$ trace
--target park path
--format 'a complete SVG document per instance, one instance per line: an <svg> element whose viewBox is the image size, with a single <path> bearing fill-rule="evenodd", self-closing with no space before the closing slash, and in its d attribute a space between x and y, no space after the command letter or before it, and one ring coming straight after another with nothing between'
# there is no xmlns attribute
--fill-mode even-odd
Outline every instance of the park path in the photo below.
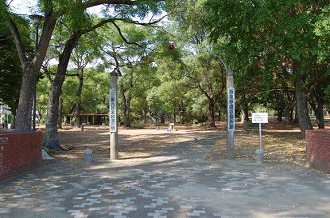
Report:
<svg viewBox="0 0 330 218"><path fill-rule="evenodd" d="M299 218L330 217L330 177L299 166L276 164L264 164L260 166L253 163L240 160L212 162L203 160L208 151L220 137L225 137L224 133L211 133L184 134L187 140L172 144L149 156L133 157L129 156L117 161L109 162L106 157L99 156L92 165L84 167L82 162L68 162L50 163L30 173L0 184L0 218L72 217L76 218L91 217L113 217L117 218L132 217L142 218L155 217L220 217L224 218L245 217L294 217Z"/></svg>

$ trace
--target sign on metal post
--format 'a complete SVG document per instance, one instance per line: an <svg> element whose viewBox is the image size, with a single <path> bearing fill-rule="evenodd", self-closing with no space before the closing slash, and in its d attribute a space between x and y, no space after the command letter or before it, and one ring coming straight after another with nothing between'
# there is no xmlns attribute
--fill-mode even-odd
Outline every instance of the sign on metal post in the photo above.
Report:
<svg viewBox="0 0 330 218"><path fill-rule="evenodd" d="M261 125L263 123L268 123L268 113L252 113L252 123L258 123L259 125L259 149L257 149L255 153L256 155L256 159L257 163L262 164L263 162L263 156L262 141L262 137L261 132L262 134Z"/></svg>
<svg viewBox="0 0 330 218"><path fill-rule="evenodd" d="M252 113L252 123L268 123L268 113Z"/></svg>
<svg viewBox="0 0 330 218"><path fill-rule="evenodd" d="M116 99L116 91L114 87L113 86L110 90L110 132L117 132L117 120Z"/></svg>

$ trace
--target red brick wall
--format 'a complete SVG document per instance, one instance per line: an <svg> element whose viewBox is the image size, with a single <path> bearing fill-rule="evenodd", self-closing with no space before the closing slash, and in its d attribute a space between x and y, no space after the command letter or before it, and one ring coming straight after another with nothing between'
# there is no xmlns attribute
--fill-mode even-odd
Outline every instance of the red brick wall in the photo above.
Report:
<svg viewBox="0 0 330 218"><path fill-rule="evenodd" d="M314 168L330 173L330 130L326 130L325 129L321 130L310 130L306 131L306 151L307 165L308 165Z"/></svg>
<svg viewBox="0 0 330 218"><path fill-rule="evenodd" d="M12 176L24 173L28 171L41 165L42 163L41 149L42 145L42 132L19 132L17 133L0 133L0 180L6 179Z"/></svg>

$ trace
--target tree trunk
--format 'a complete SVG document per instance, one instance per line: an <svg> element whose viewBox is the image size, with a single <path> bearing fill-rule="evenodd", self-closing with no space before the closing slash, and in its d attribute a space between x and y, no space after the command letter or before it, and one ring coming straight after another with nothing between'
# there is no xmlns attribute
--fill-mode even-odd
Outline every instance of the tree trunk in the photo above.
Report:
<svg viewBox="0 0 330 218"><path fill-rule="evenodd" d="M290 123L294 123L296 119L295 120L296 116L297 113L293 113L296 111L295 108L291 108L290 111L290 115L289 116L290 118L289 119Z"/></svg>
<svg viewBox="0 0 330 218"><path fill-rule="evenodd" d="M36 50L33 58L31 62L28 62L26 56L24 52L23 44L17 27L15 23L11 20L9 20L10 31L11 31L16 47L23 71L22 78L19 101L16 116L16 129L31 129L32 114L33 94L35 90L36 86L36 79L39 72L48 48L51 37L56 24L56 20L51 13L46 14L41 37Z"/></svg>
<svg viewBox="0 0 330 218"><path fill-rule="evenodd" d="M173 123L176 123L176 110L174 105L173 112Z"/></svg>
<svg viewBox="0 0 330 218"><path fill-rule="evenodd" d="M319 101L318 104L317 110L316 113L316 119L318 126L319 129L323 129L325 128L324 117L324 103Z"/></svg>
<svg viewBox="0 0 330 218"><path fill-rule="evenodd" d="M215 119L214 106L215 106L213 101L210 101L209 99L209 116L208 114L209 127L216 127L215 123Z"/></svg>
<svg viewBox="0 0 330 218"><path fill-rule="evenodd" d="M62 123L63 113L62 115L63 107L63 100L61 97L60 99L58 113L58 124L57 122L58 129L62 129Z"/></svg>
<svg viewBox="0 0 330 218"><path fill-rule="evenodd" d="M223 120L221 119L222 113L221 115L221 110L219 108L218 113L218 121L219 121Z"/></svg>
<svg viewBox="0 0 330 218"><path fill-rule="evenodd" d="M12 115L11 124L11 129L15 129L16 117L15 119L16 115L14 114Z"/></svg>
<svg viewBox="0 0 330 218"><path fill-rule="evenodd" d="M243 107L243 111L244 119L243 123L249 122L249 113L247 105L246 107Z"/></svg>
<svg viewBox="0 0 330 218"><path fill-rule="evenodd" d="M33 94L35 90L36 80L37 75L36 71L35 66L32 62L27 62L25 68L23 72L20 93L19 101L17 110L16 121L16 129L27 129L27 130L31 129L32 114L33 98Z"/></svg>
<svg viewBox="0 0 330 218"><path fill-rule="evenodd" d="M302 90L303 85L303 81L299 78L298 78L295 83L296 101L297 112L297 116L299 124L303 137L305 137L305 131L308 130L313 130L313 128L308 111L307 98L305 94L303 88Z"/></svg>
<svg viewBox="0 0 330 218"><path fill-rule="evenodd" d="M183 99L181 99L180 111L179 112L180 120L180 124L184 124L185 120L185 107L183 101Z"/></svg>
<svg viewBox="0 0 330 218"><path fill-rule="evenodd" d="M165 122L165 114L163 112L160 116L160 121L163 125Z"/></svg>
<svg viewBox="0 0 330 218"><path fill-rule="evenodd" d="M81 34L77 33L72 35L68 41L66 42L65 47L62 53L59 57L59 62L57 72L54 80L53 80L51 89L49 94L49 98L47 110L46 126L45 137L47 143L60 148L60 144L58 136L57 126L58 116L59 100L61 93L62 86L64 81L67 68L70 58L72 51L76 45L79 38L80 38Z"/></svg>
<svg viewBox="0 0 330 218"><path fill-rule="evenodd" d="M242 123L244 124L248 122L249 122L249 116L248 103L246 99L245 94L243 94L242 97L242 101L241 106L243 113L243 118Z"/></svg>
<svg viewBox="0 0 330 218"><path fill-rule="evenodd" d="M78 89L77 90L76 94L77 98L76 109L76 123L78 128L82 127L81 126L81 98L83 85L84 79L83 75L84 71L84 69L80 69L80 71L78 75L79 81Z"/></svg>
<svg viewBox="0 0 330 218"><path fill-rule="evenodd" d="M126 99L124 86L122 82L120 85L120 91L122 98L122 106L124 118L124 126L127 127L131 127L129 116L130 116L130 109L128 103L128 99Z"/></svg>
<svg viewBox="0 0 330 218"><path fill-rule="evenodd" d="M317 122L319 130L320 129L324 129L324 100L320 98L316 98L317 104L312 98L310 101L310 105L315 114L316 118L316 122Z"/></svg>
<svg viewBox="0 0 330 218"><path fill-rule="evenodd" d="M281 122L282 122L283 118L283 112L284 110L283 109L279 109L277 112L278 117L277 118L278 121Z"/></svg>
<svg viewBox="0 0 330 218"><path fill-rule="evenodd" d="M284 111L285 113L285 125L289 125L290 124L292 120L291 117L292 117L291 112L291 108L288 106L287 105Z"/></svg>
<svg viewBox="0 0 330 218"><path fill-rule="evenodd" d="M147 122L147 117L148 109L146 106L143 110L143 124L146 124Z"/></svg>

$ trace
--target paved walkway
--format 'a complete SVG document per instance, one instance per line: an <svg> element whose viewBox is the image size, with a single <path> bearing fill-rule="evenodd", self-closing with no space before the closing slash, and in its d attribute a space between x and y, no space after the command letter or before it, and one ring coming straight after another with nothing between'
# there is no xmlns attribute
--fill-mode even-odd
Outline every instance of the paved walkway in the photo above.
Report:
<svg viewBox="0 0 330 218"><path fill-rule="evenodd" d="M288 217L295 218L330 217L330 181L329 177L306 168L280 164L264 164L260 166L240 160L211 163L203 160L207 152L214 144L220 134L206 134L204 138L199 140L193 139L189 142L180 143L170 147L159 155L147 158L128 159L109 162L105 159L96 160L90 167L82 167L82 163L49 164L39 169L15 179L4 183L0 183L0 217L5 218L72 217L76 218L91 217L113 217L117 218L132 217L142 218L155 217L220 217L224 218L245 217Z"/></svg>

